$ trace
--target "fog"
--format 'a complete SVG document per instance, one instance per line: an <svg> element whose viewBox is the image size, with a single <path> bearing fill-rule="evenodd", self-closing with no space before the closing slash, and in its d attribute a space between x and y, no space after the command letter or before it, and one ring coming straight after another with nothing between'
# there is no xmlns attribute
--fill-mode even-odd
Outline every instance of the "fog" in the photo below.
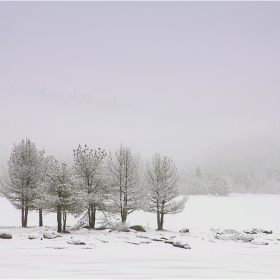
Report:
<svg viewBox="0 0 280 280"><path fill-rule="evenodd" d="M71 162L73 149L80 144L86 144L93 149L100 148L115 151L122 142L144 159L151 156L156 152L172 157L181 170L195 167L202 162L217 161L222 167L224 159L250 152L256 155L267 152L277 154L279 150L280 59L280 2L57 2L0 2L0 124L1 129L0 144L0 163L4 170L14 143L19 143L22 138L30 138L39 149L45 149L46 154L55 156L61 161Z"/></svg>

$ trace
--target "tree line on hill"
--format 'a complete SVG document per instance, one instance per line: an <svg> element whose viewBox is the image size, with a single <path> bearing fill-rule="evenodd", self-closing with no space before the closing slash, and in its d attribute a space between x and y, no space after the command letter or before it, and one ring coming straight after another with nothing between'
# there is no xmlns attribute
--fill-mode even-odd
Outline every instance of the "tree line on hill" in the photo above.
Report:
<svg viewBox="0 0 280 280"><path fill-rule="evenodd" d="M190 195L203 194L201 195L210 194L225 195L229 193L277 194L280 194L280 153L279 142L274 139L253 139L248 143L243 143L231 151L227 148L226 150L220 152L207 161L202 161L187 172L181 173L181 181L184 182L181 189L181 193Z"/></svg>
<svg viewBox="0 0 280 280"><path fill-rule="evenodd" d="M54 156L45 156L45 150L39 151L30 139L23 140L18 144L14 144L8 163L8 174L1 181L1 194L9 200L14 207L21 210L21 223L23 228L28 226L28 212L35 209L39 214L39 226L43 226L43 213L54 212L57 216L57 228L58 232L66 231L67 214L72 214L76 217L83 215L87 217L88 227L96 228L97 211L107 217L111 215L120 217L122 223L126 223L128 215L137 210L143 210L156 213L158 229L163 229L164 215L177 213L183 210L188 196L179 196L178 174L176 166L171 158L156 154L143 165L138 157L131 152L130 148L122 145L115 153L105 151L99 148L95 150L91 149L85 145L73 150L74 165L70 167L65 163L59 163Z"/></svg>

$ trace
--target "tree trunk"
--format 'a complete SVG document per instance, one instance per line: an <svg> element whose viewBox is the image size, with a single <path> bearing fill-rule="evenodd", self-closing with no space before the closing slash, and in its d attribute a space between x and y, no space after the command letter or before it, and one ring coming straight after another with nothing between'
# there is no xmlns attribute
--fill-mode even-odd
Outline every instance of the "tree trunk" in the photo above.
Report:
<svg viewBox="0 0 280 280"><path fill-rule="evenodd" d="M61 211L61 207L59 204L57 211L57 216L58 230L56 231L61 232L62 230L62 216Z"/></svg>
<svg viewBox="0 0 280 280"><path fill-rule="evenodd" d="M65 232L66 231L66 227L67 213L65 212L63 212L63 231Z"/></svg>
<svg viewBox="0 0 280 280"><path fill-rule="evenodd" d="M160 230L164 229L163 228L164 217L164 213L162 211L160 215L161 216L160 219Z"/></svg>
<svg viewBox="0 0 280 280"><path fill-rule="evenodd" d="M161 202L161 205L157 204L157 216L158 230L162 230L163 229L164 215L164 204L166 203Z"/></svg>
<svg viewBox="0 0 280 280"><path fill-rule="evenodd" d="M43 225L43 214L42 209L39 209L39 227L42 227Z"/></svg>
<svg viewBox="0 0 280 280"><path fill-rule="evenodd" d="M96 214L96 208L94 204L92 214L92 227L95 228Z"/></svg>
<svg viewBox="0 0 280 280"><path fill-rule="evenodd" d="M127 195L125 192L123 199L124 205L122 209L121 217L122 219L122 223L126 223L127 217Z"/></svg>
<svg viewBox="0 0 280 280"><path fill-rule="evenodd" d="M123 208L125 209L122 209L121 217L122 219L122 223L126 223L127 217L127 209Z"/></svg>
<svg viewBox="0 0 280 280"><path fill-rule="evenodd" d="M21 215L21 219L22 227L24 227L24 207L22 204Z"/></svg>
<svg viewBox="0 0 280 280"><path fill-rule="evenodd" d="M161 228L160 221L160 213L158 209L157 211L157 220L158 230L162 229Z"/></svg>
<svg viewBox="0 0 280 280"><path fill-rule="evenodd" d="M28 212L29 208L28 206L25 206L24 213L24 227L27 227L28 216Z"/></svg>
<svg viewBox="0 0 280 280"><path fill-rule="evenodd" d="M95 227L96 213L96 208L94 204L92 205L90 205L90 213L89 222L89 226L90 228L94 228Z"/></svg>
<svg viewBox="0 0 280 280"><path fill-rule="evenodd" d="M22 209L21 213L21 217L22 227L25 227L24 220L25 222L25 217L24 219L25 215L24 213L25 205L23 197L21 200L21 208L22 206L21 210Z"/></svg>
<svg viewBox="0 0 280 280"><path fill-rule="evenodd" d="M88 226L90 227L91 220L91 216L90 205L88 207Z"/></svg>

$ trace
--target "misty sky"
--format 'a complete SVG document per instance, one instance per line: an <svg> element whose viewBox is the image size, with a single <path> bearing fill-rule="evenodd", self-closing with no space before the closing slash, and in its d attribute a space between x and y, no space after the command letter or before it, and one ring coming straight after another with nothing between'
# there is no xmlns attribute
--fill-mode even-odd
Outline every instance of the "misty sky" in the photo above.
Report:
<svg viewBox="0 0 280 280"><path fill-rule="evenodd" d="M217 123L221 134L227 133L225 129L237 131L242 126L242 134L246 128L261 131L267 129L273 130L280 127L280 2L0 2L0 101L4 104L7 97L7 88L25 88L36 91L42 89L81 95L86 94L95 98L109 100L113 99L168 113L174 113L204 122L206 127ZM19 141L17 137L10 136L9 141ZM32 101L27 99L20 105L28 104ZM200 133L199 138L208 138Z"/></svg>

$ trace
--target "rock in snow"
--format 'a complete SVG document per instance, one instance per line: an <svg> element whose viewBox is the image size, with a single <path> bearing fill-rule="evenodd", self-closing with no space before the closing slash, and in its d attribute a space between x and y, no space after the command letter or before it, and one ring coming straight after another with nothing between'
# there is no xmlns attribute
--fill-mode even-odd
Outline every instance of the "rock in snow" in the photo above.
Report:
<svg viewBox="0 0 280 280"><path fill-rule="evenodd" d="M241 236L241 240L244 242L252 242L250 241L254 240L254 238L252 234L242 234Z"/></svg>
<svg viewBox="0 0 280 280"><path fill-rule="evenodd" d="M271 234L273 233L272 230L263 229L259 228L254 228L251 230L245 230L242 232L249 234L255 234L260 233Z"/></svg>
<svg viewBox="0 0 280 280"><path fill-rule="evenodd" d="M0 238L3 239L12 239L12 235L8 232L3 230L0 230Z"/></svg>
<svg viewBox="0 0 280 280"><path fill-rule="evenodd" d="M132 229L138 232L146 232L144 228L140 225L133 225L135 226L131 226L130 229Z"/></svg>
<svg viewBox="0 0 280 280"><path fill-rule="evenodd" d="M58 237L62 237L61 236L60 234L56 232L51 230L48 230L43 233L43 237L47 239L53 239Z"/></svg>
<svg viewBox="0 0 280 280"><path fill-rule="evenodd" d="M33 239L40 239L41 236L40 235L38 232L33 232L28 235L28 239L32 240Z"/></svg>
<svg viewBox="0 0 280 280"><path fill-rule="evenodd" d="M82 241L73 239L71 239L67 241L68 244L77 245L86 245L86 243Z"/></svg>
<svg viewBox="0 0 280 280"><path fill-rule="evenodd" d="M263 230L262 228L262 232L266 234L272 234L272 230Z"/></svg>
<svg viewBox="0 0 280 280"><path fill-rule="evenodd" d="M243 232L247 234L256 234L259 232L254 229L251 230L244 230Z"/></svg>
<svg viewBox="0 0 280 280"><path fill-rule="evenodd" d="M237 234L238 232L236 230L230 229L224 229L223 232L225 234Z"/></svg>
<svg viewBox="0 0 280 280"><path fill-rule="evenodd" d="M179 231L181 233L189 233L189 229L188 228L184 228Z"/></svg>
<svg viewBox="0 0 280 280"><path fill-rule="evenodd" d="M191 249L190 245L189 245L186 243L184 243L180 241L175 241L174 243L173 241L173 246L176 247L182 248L185 249Z"/></svg>
<svg viewBox="0 0 280 280"><path fill-rule="evenodd" d="M254 240L250 242L252 243L250 244L259 245L268 245L268 242L259 240Z"/></svg>
<svg viewBox="0 0 280 280"><path fill-rule="evenodd" d="M171 244L173 245L174 241L175 240L167 240L165 241L164 242L164 243Z"/></svg>
<svg viewBox="0 0 280 280"><path fill-rule="evenodd" d="M216 239L226 241L233 241L240 240L240 237L238 233L230 234L217 233L215 237Z"/></svg>

